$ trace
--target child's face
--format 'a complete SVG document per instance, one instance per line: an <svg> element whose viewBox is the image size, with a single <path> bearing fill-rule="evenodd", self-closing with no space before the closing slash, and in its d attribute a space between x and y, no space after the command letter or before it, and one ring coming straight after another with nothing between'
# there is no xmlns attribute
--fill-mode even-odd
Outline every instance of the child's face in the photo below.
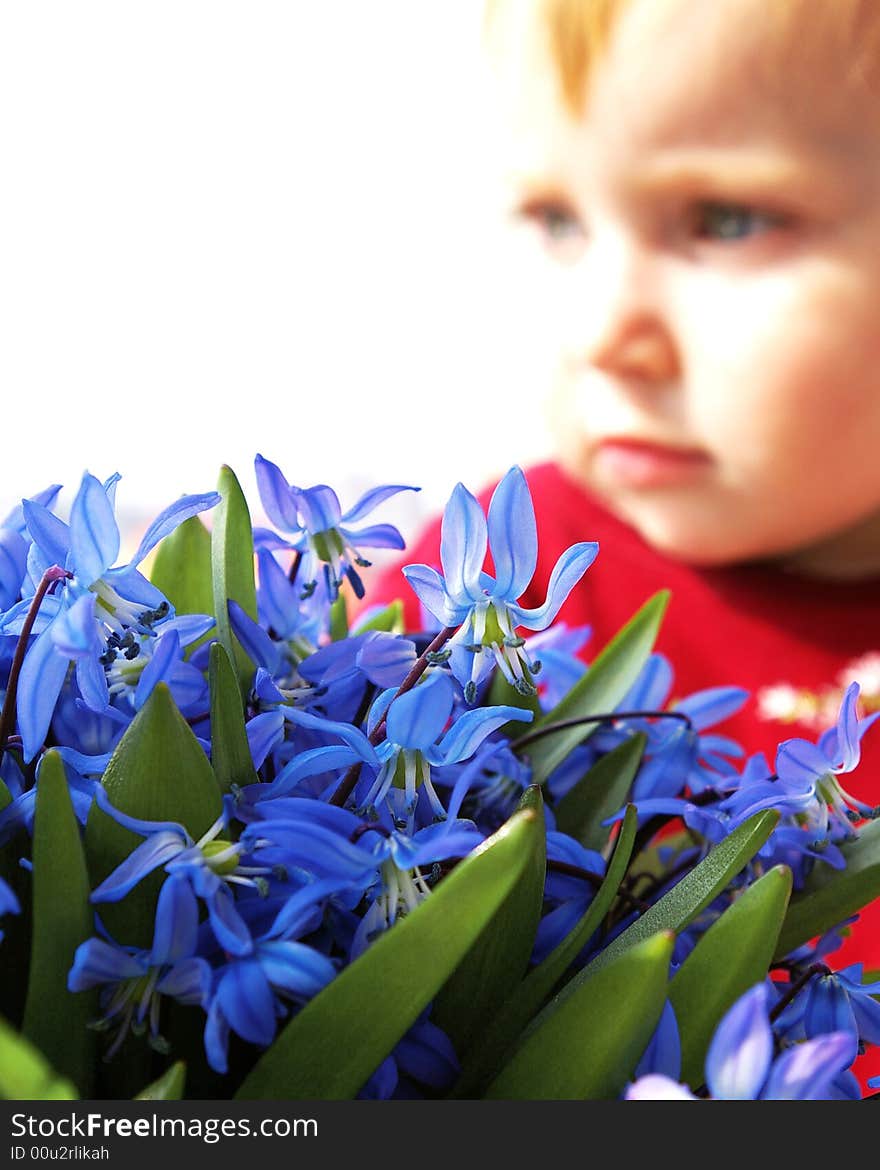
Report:
<svg viewBox="0 0 880 1170"><path fill-rule="evenodd" d="M553 65L539 43L542 27L523 18L519 63L508 42L507 62L517 95L514 176L517 204L546 255L528 292L553 320L559 357L552 411L563 463L658 549L701 565L777 557L807 572L846 576L880 568L880 98L848 79L845 54L824 41L801 55L769 48L761 35L767 0L633 0L615 22L609 45L593 66L585 115L576 119L563 108ZM537 6L522 0L520 14Z"/></svg>

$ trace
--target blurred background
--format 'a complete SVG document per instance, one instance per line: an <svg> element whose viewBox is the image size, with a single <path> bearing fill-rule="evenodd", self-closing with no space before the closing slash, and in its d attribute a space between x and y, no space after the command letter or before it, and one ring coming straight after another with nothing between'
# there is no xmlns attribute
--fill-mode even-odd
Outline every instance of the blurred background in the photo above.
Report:
<svg viewBox="0 0 880 1170"><path fill-rule="evenodd" d="M365 488L379 482L418 483L424 491L388 501L374 519L397 522L410 540L461 478L474 490L513 464L541 457L548 444L539 402L544 367L540 323L526 304L496 167L494 123L480 43L481 3L463 0L428 5L410 0L256 1L156 0L150 2L33 2L2 5L0 34L0 400L2 411L1 513L53 481L65 484L64 515L83 472L124 475L116 495L130 550L145 523L178 494L213 488L221 463L234 467L259 518L252 457L260 451L300 486L329 481L347 508Z"/></svg>

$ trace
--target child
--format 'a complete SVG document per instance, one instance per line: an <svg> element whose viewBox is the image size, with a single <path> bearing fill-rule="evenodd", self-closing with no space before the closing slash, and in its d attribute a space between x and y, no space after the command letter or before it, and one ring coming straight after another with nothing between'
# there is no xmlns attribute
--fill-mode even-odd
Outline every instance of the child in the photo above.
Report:
<svg viewBox="0 0 880 1170"><path fill-rule="evenodd" d="M515 154L510 163L518 213L544 253L546 274L531 294L552 305L559 361L550 403L558 460L527 473L539 519L540 561L523 605L543 602L549 571L561 550L575 541L598 540L600 555L562 611L560 620L594 629L585 656L593 656L648 597L664 586L673 594L657 647L673 662L677 697L721 683L745 686L754 699L721 729L773 761L777 743L794 735L813 739L833 721L848 682L861 681L864 712L880 705L880 45L880 3L868 0L498 0L488 9L486 41L511 110ZM865 737L863 762L848 785L862 800L880 804L880 729ZM880 966L877 905L863 916L855 941L833 956L836 967L865 957L867 968ZM435 524L402 562L438 563L439 526ZM397 567L371 590L371 598L409 595Z"/></svg>

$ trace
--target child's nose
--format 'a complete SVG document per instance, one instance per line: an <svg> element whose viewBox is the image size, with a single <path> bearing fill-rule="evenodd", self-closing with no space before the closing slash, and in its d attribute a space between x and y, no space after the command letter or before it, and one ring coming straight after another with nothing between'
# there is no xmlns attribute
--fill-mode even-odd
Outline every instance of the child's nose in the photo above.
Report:
<svg viewBox="0 0 880 1170"><path fill-rule="evenodd" d="M577 362L591 366L619 379L640 383L667 383L680 373L680 358L667 312L660 276L650 258L631 251L618 248L584 257L583 263L588 270L588 295L579 302L579 337L574 356Z"/></svg>

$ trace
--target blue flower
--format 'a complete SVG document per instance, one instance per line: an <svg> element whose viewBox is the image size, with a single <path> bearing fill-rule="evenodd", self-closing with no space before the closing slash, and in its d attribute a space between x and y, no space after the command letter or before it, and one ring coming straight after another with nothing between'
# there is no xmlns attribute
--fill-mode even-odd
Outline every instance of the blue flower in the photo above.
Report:
<svg viewBox="0 0 880 1170"><path fill-rule="evenodd" d="M541 962L576 925L593 899L596 887L590 880L590 876L600 879L604 876L605 862L598 852L586 849L566 833L550 830L546 834L548 868L544 894L545 911L539 923L531 960L533 964ZM566 869L554 869L552 862L562 862Z"/></svg>
<svg viewBox="0 0 880 1170"><path fill-rule="evenodd" d="M874 997L880 990L880 981L862 983L863 964L859 962L837 971L816 974L799 994L779 1022L792 1035L802 1035L809 1038L831 1031L847 1031L858 1044L880 1044L880 1005Z"/></svg>
<svg viewBox="0 0 880 1170"><path fill-rule="evenodd" d="M330 959L302 942L277 940L254 940L247 954L231 957L217 974L205 1027L204 1042L208 1063L216 1072L227 1072L227 1053L230 1030L251 1044L264 1048L273 1042L279 1020L288 1014L290 1002L301 1004L315 995L335 977L336 969Z"/></svg>
<svg viewBox="0 0 880 1170"><path fill-rule="evenodd" d="M364 595L363 584L354 566L368 567L370 563L361 553L362 548L382 548L403 549L404 542L398 530L388 523L358 528L358 522L386 499L402 491L417 491L421 489L405 485L385 485L369 490L344 514L334 489L322 484L303 489L290 484L276 465L258 454L254 460L258 489L267 516L278 529L295 537L288 545L302 554L297 576L304 584L301 596L308 597L317 588L318 566L322 566L328 594L331 600L336 596L343 579L347 577L359 599ZM255 535L259 541L262 534L258 531Z"/></svg>
<svg viewBox="0 0 880 1170"><path fill-rule="evenodd" d="M851 826L860 819L876 817L877 810L853 797L841 786L837 778L840 774L852 771L860 760L860 741L866 730L880 715L878 711L860 720L857 713L860 684L854 682L848 687L842 702L837 724L822 735L816 745L799 738L786 740L779 746L776 757L776 771L780 781L792 798L798 802L811 829L818 838L848 838L855 835Z"/></svg>
<svg viewBox="0 0 880 1170"><path fill-rule="evenodd" d="M833 1031L787 1049L774 1059L774 1038L768 1015L769 986L763 983L755 986L738 999L718 1025L707 1054L705 1068L706 1085L712 1098L723 1100L814 1100L834 1098L843 1095L837 1084L856 1056L856 1040L847 1031ZM696 1099L688 1089L667 1077L657 1074L635 1081L626 1092L626 1099Z"/></svg>
<svg viewBox="0 0 880 1170"><path fill-rule="evenodd" d="M91 901L95 903L119 901L150 873L163 866L168 874L184 878L207 906L211 927L217 939L226 950L232 953L247 953L251 948L251 937L234 903L231 886L250 886L264 893L271 868L248 864L241 860L243 846L219 835L226 826L228 817L227 808L197 843L179 823L145 821L125 814L111 804L103 787L98 784L94 796L99 807L123 827L147 838L92 892Z"/></svg>
<svg viewBox="0 0 880 1170"><path fill-rule="evenodd" d="M19 600L27 573L27 562L30 540L27 533L22 504L18 504L0 524L0 610L8 609ZM30 502L50 509L60 489L60 485L53 485L31 498Z"/></svg>
<svg viewBox="0 0 880 1170"><path fill-rule="evenodd" d="M0 916L10 913L20 914L20 904L15 894L6 881L0 878ZM2 941L4 932L0 931L0 941Z"/></svg>
<svg viewBox="0 0 880 1170"><path fill-rule="evenodd" d="M424 1098L426 1088L434 1097L450 1088L461 1068L453 1045L446 1033L428 1019L430 1009L426 1009L400 1040L391 1053L374 1072L358 1094L359 1099L379 1100L409 1098Z"/></svg>
<svg viewBox="0 0 880 1170"><path fill-rule="evenodd" d="M393 783L399 783L406 795L407 819L411 818L415 808L417 789L423 785L436 817L445 819L446 813L432 783L432 766L448 766L470 758L487 737L510 721L529 722L533 717L532 712L505 705L482 707L467 711L455 718L447 730L454 706L455 696L452 681L446 673L438 671L430 674L415 688L398 696L395 688L384 692L373 705L370 716L371 728L386 716L386 738L375 749L380 766L377 777L360 801L361 814L375 817L377 807L386 797Z"/></svg>
<svg viewBox="0 0 880 1170"><path fill-rule="evenodd" d="M355 929L350 958L356 957L375 936L418 905L430 892L430 870L436 862L465 856L484 840L483 835L472 822L457 819L459 792L451 800L447 819L410 834L399 828L405 795L396 789L388 797L380 819L368 823L349 810L315 800L292 797L263 802L255 807L262 819L251 823L241 836L244 847L259 863L304 871L327 892L366 895L369 906ZM300 915L294 899L283 908L267 934L272 937L286 937Z"/></svg>
<svg viewBox="0 0 880 1170"><path fill-rule="evenodd" d="M528 485L520 468L514 466L495 488L486 517L476 498L459 482L443 514L440 552L443 575L426 565L409 565L402 571L422 603L445 626L461 627L449 642L453 673L465 688L467 702L474 702L477 684L497 665L506 679L522 693L535 693L533 677L539 666L529 656L524 639L515 634L518 626L541 631L553 621L570 592L596 557L598 544L585 542L573 545L562 554L552 572L544 605L533 609L522 608L517 601L530 582L537 564L537 532L534 511ZM487 551L491 551L496 574L494 578L482 570Z"/></svg>
<svg viewBox="0 0 880 1170"><path fill-rule="evenodd" d="M211 989L211 971L208 962L195 956L198 934L198 909L196 900L188 884L180 878L169 878L162 886L158 899L152 948L148 951L119 945L101 938L91 938L77 948L67 982L69 991L77 992L100 986L103 1015L96 1025L102 1029L117 1028L117 1033L106 1055L111 1058L130 1031L139 1033L149 1029L149 1043L158 1050L166 1053L169 1047L159 1031L162 996L169 997L185 1004L206 1005Z"/></svg>
<svg viewBox="0 0 880 1170"><path fill-rule="evenodd" d="M87 706L102 713L111 705L106 671L120 654L133 658L140 653L140 636L153 636L155 624L172 615L168 600L136 568L157 543L189 517L215 505L221 497L216 493L182 497L162 512L149 527L129 564L112 568L120 547L120 533L114 514L116 475L103 484L86 472L72 506L69 526L36 501L23 500L23 515L33 542L28 555L28 570L34 589L46 570L57 564L70 575L42 602L34 631L37 636L26 654L19 681L17 710L25 760L30 761L42 745L71 661L75 663L78 688ZM32 604L29 596L0 616L0 634L19 634Z"/></svg>

